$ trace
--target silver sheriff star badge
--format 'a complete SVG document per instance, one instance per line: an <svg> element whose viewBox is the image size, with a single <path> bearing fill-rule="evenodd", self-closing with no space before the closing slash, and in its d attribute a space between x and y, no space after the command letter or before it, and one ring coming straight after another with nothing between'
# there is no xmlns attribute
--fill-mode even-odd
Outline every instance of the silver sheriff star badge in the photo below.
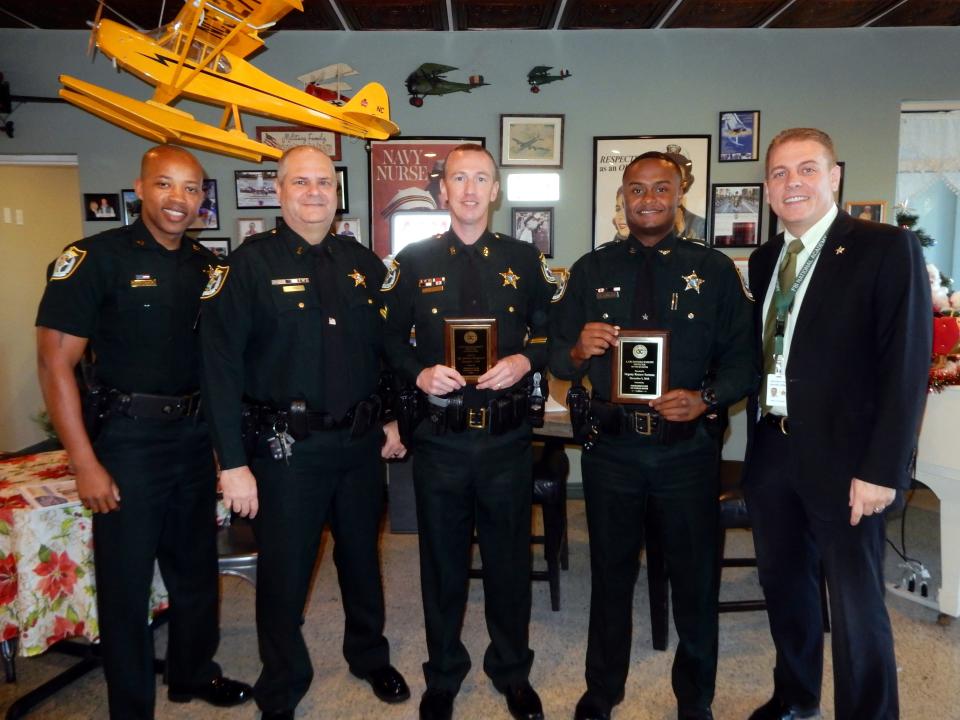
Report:
<svg viewBox="0 0 960 720"><path fill-rule="evenodd" d="M693 290L700 294L700 288L705 282L705 280L698 277L695 270L688 275L682 277L686 284L684 290L685 291Z"/></svg>

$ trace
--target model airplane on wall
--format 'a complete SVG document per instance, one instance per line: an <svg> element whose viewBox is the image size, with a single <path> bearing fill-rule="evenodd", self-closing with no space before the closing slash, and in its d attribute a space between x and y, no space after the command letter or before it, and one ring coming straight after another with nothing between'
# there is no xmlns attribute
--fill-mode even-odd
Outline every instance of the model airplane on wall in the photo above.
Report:
<svg viewBox="0 0 960 720"><path fill-rule="evenodd" d="M343 77L358 75L358 71L344 63L335 63L302 75L297 78L299 82L303 83L305 92L326 101L342 107L350 98L343 95L343 91L353 90L352 86L342 81Z"/></svg>
<svg viewBox="0 0 960 720"><path fill-rule="evenodd" d="M422 107L424 95L441 95L458 92L469 92L473 89L490 84L485 82L482 75L474 75L469 77L468 83L450 81L445 78L445 74L459 68L435 63L423 63L406 78L406 86L411 96L409 100L410 104L416 107Z"/></svg>
<svg viewBox="0 0 960 720"><path fill-rule="evenodd" d="M540 92L540 86L565 79L573 75L569 70L561 69L559 75L554 75L548 74L553 66L536 66L527 74L527 81L530 86L530 91L535 94Z"/></svg>
<svg viewBox="0 0 960 720"><path fill-rule="evenodd" d="M264 45L258 33L271 27L292 9L303 10L301 0L188 0L173 21L146 35L112 20L101 19L102 1L94 21L91 42L116 64L157 88L152 98L144 102L62 74L60 96L69 102L123 128L158 143L167 142L191 146L252 161L280 157L280 150L251 139L242 129L240 111L364 138L386 139L400 131L390 119L389 102L385 89L378 83L367 84L343 107L318 99L259 70L243 58ZM191 114L170 105L183 97L225 107L219 127L195 119Z"/></svg>

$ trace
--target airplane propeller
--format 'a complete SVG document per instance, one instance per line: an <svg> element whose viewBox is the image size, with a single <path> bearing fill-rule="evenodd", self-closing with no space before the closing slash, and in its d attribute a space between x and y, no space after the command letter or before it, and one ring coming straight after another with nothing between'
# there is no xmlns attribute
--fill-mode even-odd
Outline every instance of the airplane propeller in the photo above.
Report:
<svg viewBox="0 0 960 720"><path fill-rule="evenodd" d="M87 49L87 56L91 58L91 60L95 59L96 51L96 35L103 12L105 3L105 0L100 0L95 16L92 22L88 22L88 24L91 28L91 33Z"/></svg>

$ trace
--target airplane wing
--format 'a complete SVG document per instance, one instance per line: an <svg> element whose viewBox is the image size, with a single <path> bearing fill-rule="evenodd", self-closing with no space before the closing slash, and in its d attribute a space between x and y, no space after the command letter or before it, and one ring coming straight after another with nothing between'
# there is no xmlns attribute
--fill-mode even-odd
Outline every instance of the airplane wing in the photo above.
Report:
<svg viewBox="0 0 960 720"><path fill-rule="evenodd" d="M312 83L324 83L342 77L357 75L359 73L346 63L335 63L297 77L298 82L305 84Z"/></svg>
<svg viewBox="0 0 960 720"><path fill-rule="evenodd" d="M244 26L223 49L243 58L264 45L258 31L269 28L293 9L303 11L302 0L200 0L196 2L186 2L180 12L170 25L175 27L179 23L188 28L194 21L197 12L203 12L202 19L197 29L195 39L215 47L234 30L239 23Z"/></svg>
<svg viewBox="0 0 960 720"><path fill-rule="evenodd" d="M548 71L552 69L552 66L536 66L527 74L530 76L545 75Z"/></svg>
<svg viewBox="0 0 960 720"><path fill-rule="evenodd" d="M430 75L435 76L458 69L457 67L434 63L425 63L418 67L415 73L421 73L425 75Z"/></svg>

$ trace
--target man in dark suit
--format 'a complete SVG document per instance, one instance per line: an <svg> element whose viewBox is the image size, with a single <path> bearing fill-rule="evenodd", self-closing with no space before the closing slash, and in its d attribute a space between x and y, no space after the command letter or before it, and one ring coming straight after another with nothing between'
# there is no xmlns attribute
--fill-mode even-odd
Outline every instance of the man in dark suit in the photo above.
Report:
<svg viewBox="0 0 960 720"><path fill-rule="evenodd" d="M819 578L824 571L830 595L836 718L840 720L886 720L899 717L896 670L891 629L883 598L884 511L909 484L911 462L924 403L932 333L930 293L919 241L906 230L855 219L837 209L834 198L841 176L830 137L818 129L800 128L780 132L768 148L766 190L770 206L782 221L786 232L757 250L749 259L750 286L756 295L755 318L764 368L759 395L752 397L748 409L748 446L743 486L753 526L760 575L777 653L773 698L751 715L751 720L786 720L820 717L823 641Z"/></svg>

